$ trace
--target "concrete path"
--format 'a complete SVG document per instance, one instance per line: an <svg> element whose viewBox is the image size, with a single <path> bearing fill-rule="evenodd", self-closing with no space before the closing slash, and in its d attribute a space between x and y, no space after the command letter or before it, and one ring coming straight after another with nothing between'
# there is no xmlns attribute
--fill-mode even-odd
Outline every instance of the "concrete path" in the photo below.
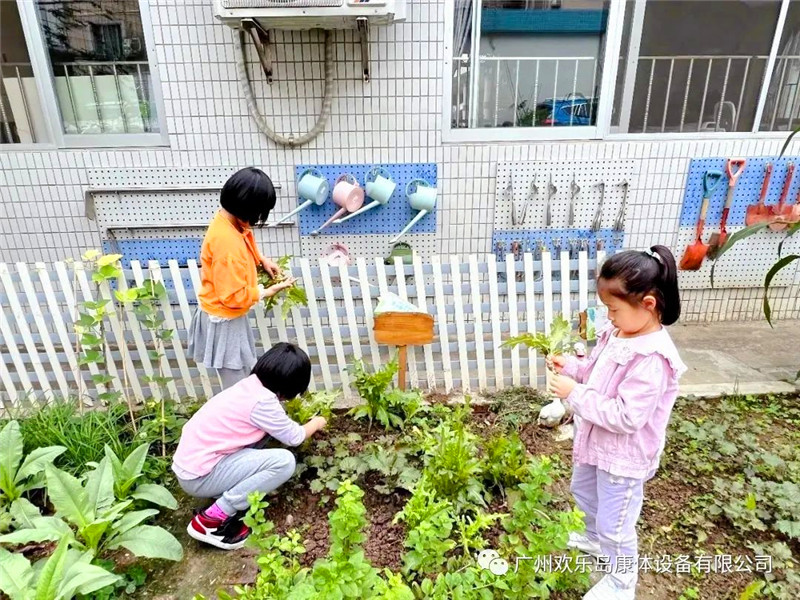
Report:
<svg viewBox="0 0 800 600"><path fill-rule="evenodd" d="M689 370L681 380L681 395L716 396L723 394L739 393L743 394L786 393L797 391L795 376L800 368L800 320L777 321L773 330L765 321L700 324L679 324L670 328L670 332Z"/></svg>

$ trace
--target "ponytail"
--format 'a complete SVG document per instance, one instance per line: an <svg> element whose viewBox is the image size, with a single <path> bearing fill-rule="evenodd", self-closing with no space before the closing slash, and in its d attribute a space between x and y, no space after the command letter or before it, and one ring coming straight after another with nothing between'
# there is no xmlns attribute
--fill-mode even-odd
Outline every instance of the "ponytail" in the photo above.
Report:
<svg viewBox="0 0 800 600"><path fill-rule="evenodd" d="M677 275L677 266L674 256L666 246L656 245L645 251L624 251L611 256L602 265L599 278L616 284L608 288L610 293L628 302L639 301L647 295L653 295L656 300L656 309L663 325L673 325L681 315L681 306Z"/></svg>
<svg viewBox="0 0 800 600"><path fill-rule="evenodd" d="M660 245L650 247L650 251L661 258L659 262L659 278L658 285L664 304L660 307L661 322L665 325L672 325L679 319L681 312L681 304L678 284L677 269L675 258L671 252L666 246Z"/></svg>

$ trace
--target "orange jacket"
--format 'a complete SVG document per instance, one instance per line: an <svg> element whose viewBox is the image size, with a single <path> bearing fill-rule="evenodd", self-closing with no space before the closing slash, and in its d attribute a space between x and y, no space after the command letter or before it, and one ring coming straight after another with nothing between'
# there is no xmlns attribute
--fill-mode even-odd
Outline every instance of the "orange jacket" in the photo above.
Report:
<svg viewBox="0 0 800 600"><path fill-rule="evenodd" d="M261 261L261 255L257 249L252 228L241 232L221 213L217 213L208 229L202 245L200 257L201 267L201 287L198 298L202 310L211 315L223 318L236 318L245 314L260 299L257 284L257 266Z"/></svg>

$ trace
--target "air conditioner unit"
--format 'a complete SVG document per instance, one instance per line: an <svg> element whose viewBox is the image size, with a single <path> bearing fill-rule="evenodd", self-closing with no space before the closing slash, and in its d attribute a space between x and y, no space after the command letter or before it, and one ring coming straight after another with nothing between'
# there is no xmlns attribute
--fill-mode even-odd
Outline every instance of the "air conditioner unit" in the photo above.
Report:
<svg viewBox="0 0 800 600"><path fill-rule="evenodd" d="M386 25L405 20L406 0L214 0L216 17L230 26L238 27L243 20L253 20L265 29L286 29L290 30L321 29L354 29L361 28L365 18L369 25Z"/></svg>

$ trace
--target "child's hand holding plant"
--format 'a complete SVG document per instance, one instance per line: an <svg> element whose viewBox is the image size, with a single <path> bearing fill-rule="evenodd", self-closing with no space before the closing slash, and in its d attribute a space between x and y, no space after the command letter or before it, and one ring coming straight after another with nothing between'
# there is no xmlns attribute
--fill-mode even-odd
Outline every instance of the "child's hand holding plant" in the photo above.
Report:
<svg viewBox="0 0 800 600"><path fill-rule="evenodd" d="M262 300L265 298L273 297L282 290L292 287L296 283L297 279L292 276L270 286L266 287L262 284L258 284L259 294L259 299Z"/></svg>
<svg viewBox="0 0 800 600"><path fill-rule="evenodd" d="M279 293L283 299L282 308L283 319L287 317L292 307L300 305L307 306L307 297L304 289L296 285L297 279L288 275L287 271L291 257L287 255L282 257L276 262L266 259L261 262L258 277L259 299L263 301L265 310L270 311L276 306Z"/></svg>

